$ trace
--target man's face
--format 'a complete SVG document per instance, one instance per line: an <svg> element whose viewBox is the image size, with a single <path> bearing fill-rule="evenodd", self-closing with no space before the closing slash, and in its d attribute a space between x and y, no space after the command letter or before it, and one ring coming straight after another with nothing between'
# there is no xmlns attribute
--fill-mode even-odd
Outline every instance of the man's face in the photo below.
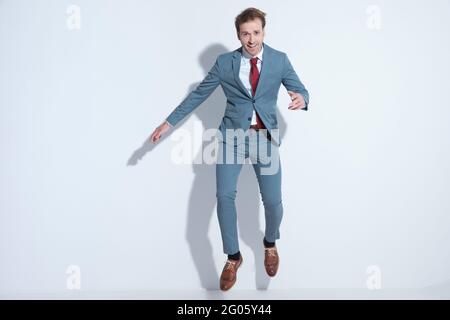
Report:
<svg viewBox="0 0 450 320"><path fill-rule="evenodd" d="M246 22L240 25L239 29L238 38L243 46L250 55L255 56L261 51L264 38L264 31L262 27L262 21L258 18L253 20Z"/></svg>

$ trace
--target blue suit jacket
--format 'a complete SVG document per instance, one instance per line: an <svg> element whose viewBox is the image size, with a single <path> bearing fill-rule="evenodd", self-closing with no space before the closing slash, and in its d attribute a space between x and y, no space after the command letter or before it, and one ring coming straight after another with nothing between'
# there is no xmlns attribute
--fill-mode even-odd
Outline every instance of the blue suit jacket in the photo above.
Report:
<svg viewBox="0 0 450 320"><path fill-rule="evenodd" d="M282 83L287 90L299 93L304 97L307 106L301 110L308 110L309 94L294 70L286 54L276 50L263 43L264 47L261 72L256 92L253 98L246 90L239 77L241 58L243 48L219 55L214 65L203 80L171 113L166 119L173 127L207 99L220 83L227 99L224 116L219 128L224 137L226 129L238 129L249 130L254 106L264 124L271 134L273 141L280 146L281 140L277 131L278 125L276 108L279 89Z"/></svg>

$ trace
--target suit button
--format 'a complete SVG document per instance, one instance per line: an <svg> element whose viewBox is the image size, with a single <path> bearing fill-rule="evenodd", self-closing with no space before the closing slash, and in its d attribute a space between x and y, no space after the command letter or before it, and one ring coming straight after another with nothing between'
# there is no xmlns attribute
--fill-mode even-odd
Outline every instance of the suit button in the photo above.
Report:
<svg viewBox="0 0 450 320"><path fill-rule="evenodd" d="M253 99L252 102L255 103L255 99Z"/></svg>
<svg viewBox="0 0 450 320"><path fill-rule="evenodd" d="M248 121L251 121L251 117L250 118L249 116Z"/></svg>

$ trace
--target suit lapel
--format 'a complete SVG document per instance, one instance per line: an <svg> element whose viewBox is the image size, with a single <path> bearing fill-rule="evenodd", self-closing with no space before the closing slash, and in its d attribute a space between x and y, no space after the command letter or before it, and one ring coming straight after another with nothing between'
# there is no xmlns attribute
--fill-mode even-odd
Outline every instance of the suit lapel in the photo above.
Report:
<svg viewBox="0 0 450 320"><path fill-rule="evenodd" d="M263 88L267 79L267 70L271 67L270 52L270 48L263 42L264 47L262 63L262 66L258 83L254 98L258 97L264 89ZM234 51L233 58L233 72L235 80L239 85L241 89L249 98L253 99L253 98L248 92L245 87L241 82L239 74L241 61L241 57L243 48L242 47Z"/></svg>
<svg viewBox="0 0 450 320"><path fill-rule="evenodd" d="M258 83L255 94L255 100L264 90L263 86L265 85L267 76L267 72L270 68L271 66L271 62L270 57L271 59L270 53L270 49L264 42L263 44L264 48L262 60L262 66L259 77Z"/></svg>
<svg viewBox="0 0 450 320"><path fill-rule="evenodd" d="M233 57L233 72L235 80L238 84L243 92L247 97L252 98L249 94L245 87L241 82L239 74L241 61L242 47L241 47L234 52Z"/></svg>

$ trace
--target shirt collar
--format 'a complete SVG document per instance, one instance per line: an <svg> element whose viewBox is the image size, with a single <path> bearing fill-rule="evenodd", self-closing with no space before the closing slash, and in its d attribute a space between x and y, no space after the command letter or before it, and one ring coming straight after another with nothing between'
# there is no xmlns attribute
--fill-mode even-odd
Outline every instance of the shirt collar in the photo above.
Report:
<svg viewBox="0 0 450 320"><path fill-rule="evenodd" d="M243 57L247 59L248 59L248 60L252 58L252 56L248 53L244 47L242 47L243 51L242 49ZM264 44L263 44L261 49L259 53L258 53L256 57L258 57L259 60L262 61L263 54L264 48Z"/></svg>

